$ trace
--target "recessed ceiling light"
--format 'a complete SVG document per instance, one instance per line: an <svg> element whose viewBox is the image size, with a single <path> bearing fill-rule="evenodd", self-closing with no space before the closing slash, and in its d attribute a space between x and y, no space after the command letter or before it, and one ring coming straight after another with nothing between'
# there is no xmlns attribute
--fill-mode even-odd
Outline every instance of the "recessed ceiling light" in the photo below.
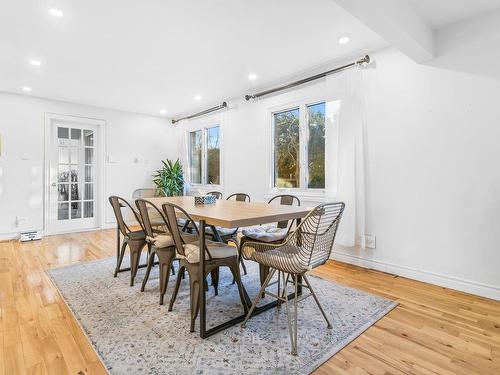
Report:
<svg viewBox="0 0 500 375"><path fill-rule="evenodd" d="M349 36L345 36L347 35L339 37L338 42L341 45L345 45L349 43L350 41L350 40Z"/></svg>
<svg viewBox="0 0 500 375"><path fill-rule="evenodd" d="M162 114L166 114L167 113L166 109L161 109L160 112Z"/></svg>
<svg viewBox="0 0 500 375"><path fill-rule="evenodd" d="M193 98L197 101L201 100L201 96L199 95L197 95Z"/></svg>
<svg viewBox="0 0 500 375"><path fill-rule="evenodd" d="M248 78L250 81L254 81L257 77L258 76L254 73L250 73L248 76Z"/></svg>
<svg viewBox="0 0 500 375"><path fill-rule="evenodd" d="M41 61L40 60L32 59L31 61L30 59L30 64L34 66L39 66L41 65Z"/></svg>
<svg viewBox="0 0 500 375"><path fill-rule="evenodd" d="M64 13L63 14L62 10L55 8L51 8L49 11L49 13L53 16L60 18L63 17Z"/></svg>
<svg viewBox="0 0 500 375"><path fill-rule="evenodd" d="M32 90L32 88L28 86L24 86L23 85L22 90L26 92L31 92Z"/></svg>

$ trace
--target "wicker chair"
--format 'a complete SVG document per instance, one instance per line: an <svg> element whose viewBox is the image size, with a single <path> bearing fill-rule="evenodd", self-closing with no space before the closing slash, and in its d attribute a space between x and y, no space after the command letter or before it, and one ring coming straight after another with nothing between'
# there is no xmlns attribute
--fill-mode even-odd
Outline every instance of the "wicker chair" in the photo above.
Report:
<svg viewBox="0 0 500 375"><path fill-rule="evenodd" d="M169 225L161 210L156 207L153 203L143 199L137 199L136 203L141 219L141 225L146 235L146 240L148 244L148 259L146 273L143 280L140 292L144 291L147 282L156 257L157 257L159 262L160 282L160 305L163 305L164 295L167 289L170 274L169 269L174 276L175 274L173 261L176 257L175 246L170 231ZM152 212L155 218L160 217L162 221L162 227L168 228L168 232L160 232L152 228L153 224L150 219ZM187 234L183 234L183 239L188 243L195 241L197 237Z"/></svg>
<svg viewBox="0 0 500 375"><path fill-rule="evenodd" d="M227 266L231 272L236 281L242 305L245 313L249 310L245 300L238 264L238 254L236 248L223 243L206 240L206 245L205 274L203 280L200 280L199 275L200 260L199 255L200 251L198 243L194 243L188 244L183 238L177 224L176 210L182 213L188 220L192 220L188 213L179 206L167 202L163 206L163 210L172 230L172 235L180 261L180 266L174 291L169 304L169 311L172 311L185 269L189 273L191 305L191 320L190 331L193 332L196 318L198 314L199 308L200 290L206 286L206 277L210 272L214 278L213 271L218 270L220 267ZM199 229L195 226L196 233L199 237ZM216 289L216 281L212 280Z"/></svg>
<svg viewBox="0 0 500 375"><path fill-rule="evenodd" d="M117 277L117 275L120 270L126 248L128 246L130 250L130 265L131 275L130 286L134 286L134 281L137 271L141 254L143 247L147 244L146 239L146 233L142 230L132 231L125 222L122 212L122 208L128 207L133 213L138 223L141 223L141 219L137 212L125 199L117 196L110 196L109 201L113 209L117 222L119 231L124 237L118 256L114 277Z"/></svg>
<svg viewBox="0 0 500 375"><path fill-rule="evenodd" d="M231 240L235 243L239 250L241 264L245 274L247 273L245 264L241 255L241 249L243 244L248 241L274 243L274 244L283 242L292 229L295 220L286 220L278 222L277 225L269 224L258 226L243 228L242 232L237 234L236 238ZM284 194L275 196L268 201L268 204L272 204L279 199L280 205L295 205L300 206L301 203L299 198L293 195L288 195ZM261 284L263 283L268 273L268 268L262 265L260 267L260 272Z"/></svg>
<svg viewBox="0 0 500 375"><path fill-rule="evenodd" d="M318 206L312 210L294 232L290 234L282 244L274 244L258 242L245 242L242 247L242 254L245 259L252 260L264 266L269 267L270 271L260 289L242 325L245 326L263 293L276 297L279 302L278 307L282 302L286 303L288 326L291 344L291 355L297 355L297 306L299 295L297 291L303 287L307 288L317 304L330 330L332 327L306 275L311 270L323 264L329 259L334 242L337 229L345 206L344 203L326 203ZM287 287L289 283L293 283L294 293L293 303L294 311L293 320L290 311ZM267 292L265 288L278 283L278 293L274 294ZM270 283L277 270L278 280ZM284 282L282 291L280 287L280 281ZM301 282L302 277L306 285ZM300 296L301 300L307 296Z"/></svg>

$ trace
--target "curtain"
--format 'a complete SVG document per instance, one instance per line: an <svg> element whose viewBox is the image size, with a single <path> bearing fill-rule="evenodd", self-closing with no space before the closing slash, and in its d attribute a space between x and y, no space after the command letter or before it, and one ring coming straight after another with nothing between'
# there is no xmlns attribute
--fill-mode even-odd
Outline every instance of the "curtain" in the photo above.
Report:
<svg viewBox="0 0 500 375"><path fill-rule="evenodd" d="M365 106L363 87L363 69L357 67L327 76L326 81L327 104L325 110L325 157L327 165L325 176L325 196L327 202L338 201L343 201L346 205L337 236L336 243L348 247L359 245L365 248L365 167L364 158Z"/></svg>

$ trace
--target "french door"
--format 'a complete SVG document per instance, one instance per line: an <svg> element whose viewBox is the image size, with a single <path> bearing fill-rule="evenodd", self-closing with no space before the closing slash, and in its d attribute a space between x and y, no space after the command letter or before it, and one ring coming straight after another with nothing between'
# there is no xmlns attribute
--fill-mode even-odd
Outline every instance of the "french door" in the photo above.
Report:
<svg viewBox="0 0 500 375"><path fill-rule="evenodd" d="M51 120L50 130L49 193L49 232L53 233L84 230L99 227L99 167L99 126L83 122L60 120Z"/></svg>

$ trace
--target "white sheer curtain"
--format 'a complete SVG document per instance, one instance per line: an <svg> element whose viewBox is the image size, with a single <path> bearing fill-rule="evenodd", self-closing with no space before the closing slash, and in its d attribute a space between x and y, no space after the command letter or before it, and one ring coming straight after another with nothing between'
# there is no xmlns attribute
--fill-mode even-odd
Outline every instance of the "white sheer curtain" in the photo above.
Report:
<svg viewBox="0 0 500 375"><path fill-rule="evenodd" d="M365 114L365 105L363 89L363 68L352 68L342 72L330 75L326 79L327 101L325 113L326 126L325 155L326 162L325 185L325 193L327 202L336 201L343 201L346 205L336 241L340 245L351 247L357 245L365 248L365 179L364 152Z"/></svg>

